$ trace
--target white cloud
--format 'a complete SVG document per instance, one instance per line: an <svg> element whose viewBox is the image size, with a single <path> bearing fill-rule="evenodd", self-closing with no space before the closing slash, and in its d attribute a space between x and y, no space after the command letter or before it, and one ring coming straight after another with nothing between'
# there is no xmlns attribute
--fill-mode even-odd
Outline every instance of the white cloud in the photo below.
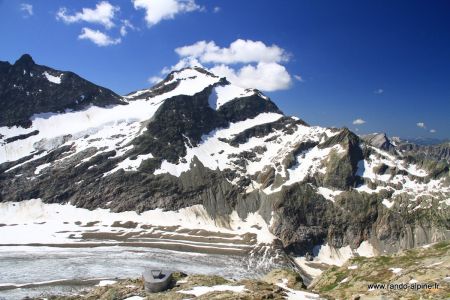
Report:
<svg viewBox="0 0 450 300"><path fill-rule="evenodd" d="M379 95L384 93L384 90L382 89L378 89L374 91L374 94L378 94Z"/></svg>
<svg viewBox="0 0 450 300"><path fill-rule="evenodd" d="M163 80L163 78L158 76L153 76L149 78L148 77L148 82L152 84L155 84Z"/></svg>
<svg viewBox="0 0 450 300"><path fill-rule="evenodd" d="M97 45L100 46L106 46L118 44L122 41L121 40L120 38L114 39L109 36L106 34L98 30L93 30L89 28L82 28L82 32L81 33L78 37L80 39L86 39L91 41Z"/></svg>
<svg viewBox="0 0 450 300"><path fill-rule="evenodd" d="M294 77L297 81L302 82L304 82L303 78L299 75L294 75Z"/></svg>
<svg viewBox="0 0 450 300"><path fill-rule="evenodd" d="M209 71L218 76L225 77L233 84L246 88L255 88L264 91L275 91L289 88L292 82L291 77L284 66L276 63L266 63L262 62L254 66L249 64L237 69L236 69L224 64L215 65L208 69ZM188 67L204 67L196 58L190 57L181 59L176 65L169 68L164 68L160 74L166 74L174 70L179 70Z"/></svg>
<svg viewBox="0 0 450 300"><path fill-rule="evenodd" d="M128 33L128 29L135 30L137 30L136 29L132 23L128 20L124 19L126 20L122 20L122 24L120 28L120 35L123 37L127 35Z"/></svg>
<svg viewBox="0 0 450 300"><path fill-rule="evenodd" d="M161 74L165 75L172 71L177 70L179 70L188 67L200 67L204 68L204 67L196 58L190 57L186 57L177 62L178 63L170 67L165 67L161 70Z"/></svg>
<svg viewBox="0 0 450 300"><path fill-rule="evenodd" d="M135 9L145 9L145 19L148 26L152 26L158 23L163 20L172 19L178 14L190 12L203 10L204 8L196 4L194 0L132 0Z"/></svg>
<svg viewBox="0 0 450 300"><path fill-rule="evenodd" d="M417 126L421 128L426 128L426 126L424 122L419 122L415 124L417 125Z"/></svg>
<svg viewBox="0 0 450 300"><path fill-rule="evenodd" d="M271 63L259 62L256 66L250 65L246 65L237 70L223 64L215 66L210 69L212 73L222 77L226 77L233 84L246 88L254 88L265 91L275 91L289 88L292 82L291 77L284 66L276 63Z"/></svg>
<svg viewBox="0 0 450 300"><path fill-rule="evenodd" d="M73 15L67 14L67 9L64 7L60 8L56 16L57 20L61 20L68 24L84 21L90 23L102 24L105 28L109 29L115 26L113 21L116 12L120 10L119 6L114 6L107 1L102 1L97 4L95 9L86 8L82 8L82 11L74 14Z"/></svg>
<svg viewBox="0 0 450 300"><path fill-rule="evenodd" d="M289 56L284 49L281 48L276 45L267 46L263 42L259 41L246 40L238 39L230 44L228 48L221 48L216 45L214 41L207 42L205 41L200 41L191 45L180 47L175 49L176 53L181 57L193 57L198 58L201 63L219 63L228 64L262 62L270 63L273 62L286 62L289 60Z"/></svg>
<svg viewBox="0 0 450 300"><path fill-rule="evenodd" d="M163 68L161 72L162 75L169 73L170 71L177 70L187 67L202 67L219 76L225 77L233 84L245 88L256 88L263 91L275 91L289 88L292 84L292 78L286 68L280 63L289 61L289 56L285 50L275 45L267 46L261 41L242 40L238 39L225 48L221 48L216 45L214 41L200 41L190 45L177 48L174 50L180 57L178 63L170 67Z"/></svg>
<svg viewBox="0 0 450 300"><path fill-rule="evenodd" d="M180 57L180 61L175 65L169 68L164 68L162 73L167 73L172 70L177 70L185 67L200 66L207 65L210 71L219 76L225 77L233 84L246 88L255 88L265 91L273 91L286 89L290 87L292 83L292 77L281 63L289 61L289 55L285 50L275 45L268 46L260 41L245 40L239 39L231 43L228 47L221 48L213 41L199 41L193 44L174 49Z"/></svg>
<svg viewBox="0 0 450 300"><path fill-rule="evenodd" d="M220 12L221 11L221 7L217 6L216 5L213 9L213 12L216 13Z"/></svg>
<svg viewBox="0 0 450 300"><path fill-rule="evenodd" d="M21 3L20 6L20 10L24 12L24 17L28 17L33 15L33 6L31 4L25 3Z"/></svg>
<svg viewBox="0 0 450 300"><path fill-rule="evenodd" d="M353 123L355 125L361 125L366 123L366 121L361 118L358 118L354 120Z"/></svg>
<svg viewBox="0 0 450 300"><path fill-rule="evenodd" d="M430 133L435 133L438 132L434 129L430 129Z"/></svg>

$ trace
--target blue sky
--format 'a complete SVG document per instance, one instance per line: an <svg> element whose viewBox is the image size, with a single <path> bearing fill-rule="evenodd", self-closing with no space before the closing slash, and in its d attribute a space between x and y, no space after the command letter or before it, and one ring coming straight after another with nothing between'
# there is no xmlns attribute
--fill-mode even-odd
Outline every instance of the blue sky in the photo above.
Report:
<svg viewBox="0 0 450 300"><path fill-rule="evenodd" d="M252 85L265 91L285 113L297 116L314 125L347 127L360 133L381 132L404 137L425 137L450 138L450 1L440 1L293 1L183 0L33 1L0 0L0 60L14 61L23 53L30 53L37 63L75 72L89 80L123 94L149 86L173 67L196 63L231 77L238 85Z"/></svg>

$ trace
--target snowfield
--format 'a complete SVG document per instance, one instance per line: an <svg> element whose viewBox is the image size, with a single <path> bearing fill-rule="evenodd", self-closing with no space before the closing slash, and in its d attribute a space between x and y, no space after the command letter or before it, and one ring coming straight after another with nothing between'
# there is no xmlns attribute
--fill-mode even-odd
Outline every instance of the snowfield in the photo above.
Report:
<svg viewBox="0 0 450 300"><path fill-rule="evenodd" d="M209 217L203 206L197 205L177 211L163 211L159 209L147 211L141 214L134 212L113 213L106 209L97 209L92 211L81 208L77 208L69 204L45 204L40 199L26 200L28 201L0 203L0 224L10 226L0 226L0 244L23 244L38 243L45 244L72 243L78 240L69 238L70 234L82 230L100 230L104 232L114 232L118 229L111 226L116 222L136 222L142 225L165 226L179 226L184 229L201 229L213 232L229 233L235 235L250 233L256 234L258 243L271 243L275 237L268 231L268 226L259 214L255 213L249 215L245 221L241 220L235 211L231 216L229 228L218 226L214 220ZM142 231L136 228L120 228L123 232ZM81 223L85 225L91 222L97 222L96 224L82 228ZM75 224L80 221L79 225Z"/></svg>

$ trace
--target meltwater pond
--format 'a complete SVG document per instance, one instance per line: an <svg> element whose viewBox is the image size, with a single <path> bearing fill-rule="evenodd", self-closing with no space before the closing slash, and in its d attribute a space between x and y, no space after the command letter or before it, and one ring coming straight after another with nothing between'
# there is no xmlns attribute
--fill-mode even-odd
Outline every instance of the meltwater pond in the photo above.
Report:
<svg viewBox="0 0 450 300"><path fill-rule="evenodd" d="M81 248L44 247L22 246L0 246L0 299L21 299L26 296L34 297L49 294L71 294L97 283L99 279L138 278L146 267L159 267L188 273L213 274L235 279L246 278L253 278L261 276L263 271L248 266L248 256L237 256L181 252L149 248L127 247L116 246L108 247Z"/></svg>

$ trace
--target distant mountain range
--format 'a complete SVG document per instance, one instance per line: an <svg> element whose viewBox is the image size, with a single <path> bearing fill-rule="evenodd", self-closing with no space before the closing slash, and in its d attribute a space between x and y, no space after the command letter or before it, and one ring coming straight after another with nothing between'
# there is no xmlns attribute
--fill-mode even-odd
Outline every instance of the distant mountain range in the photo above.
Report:
<svg viewBox="0 0 450 300"><path fill-rule="evenodd" d="M440 143L425 143L421 138L420 140L424 142L417 143L410 140L406 140L396 137L388 138L386 134L382 133L381 134L375 133L373 134L361 135L361 138L370 144L378 148L405 156L410 156L416 159L440 161L445 161L450 162L450 143L439 139ZM429 139L425 140L429 142Z"/></svg>
<svg viewBox="0 0 450 300"><path fill-rule="evenodd" d="M404 138L400 139L408 143L420 145L433 145L437 144L450 143L450 139L445 139L431 138L420 137L416 138Z"/></svg>
<svg viewBox="0 0 450 300"><path fill-rule="evenodd" d="M299 118L285 115L271 99L256 89L243 89L201 68L187 68L170 73L164 80L152 88L136 91L122 97L105 88L97 86L73 73L60 71L35 64L29 55L24 55L13 65L0 61L0 203L40 198L45 203L69 203L86 209L107 208L114 212L132 211L141 212L156 209L173 211L200 204L215 223L227 227L233 214L244 220L252 216L263 218L266 227L277 239L277 245L287 252L300 255L317 253L318 246L344 250L357 255L369 249L375 253L391 252L450 238L450 198L449 145L425 146L377 134L360 137L349 130L311 126Z"/></svg>

